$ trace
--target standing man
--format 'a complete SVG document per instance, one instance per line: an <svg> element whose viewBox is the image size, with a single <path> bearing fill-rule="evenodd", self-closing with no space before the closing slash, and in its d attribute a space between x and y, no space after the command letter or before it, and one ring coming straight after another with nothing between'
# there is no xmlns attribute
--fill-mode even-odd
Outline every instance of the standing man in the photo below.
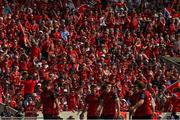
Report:
<svg viewBox="0 0 180 120"><path fill-rule="evenodd" d="M41 95L41 102L43 105L43 115L44 119L56 119L58 118L57 113L58 111L59 113L58 98L57 100L56 96L52 90L50 86L50 81L44 81L43 86L43 91Z"/></svg>
<svg viewBox="0 0 180 120"><path fill-rule="evenodd" d="M97 113L100 117L101 116L102 119L112 119L119 118L120 116L120 105L119 98L118 98L117 94L112 91L112 85L108 82L107 84L106 82L105 89L100 97L100 101L99 105L97 109ZM101 112L102 110L102 114Z"/></svg>
<svg viewBox="0 0 180 120"><path fill-rule="evenodd" d="M97 92L97 87L95 85L91 85L91 89L90 87L91 91L91 93L90 94L86 96L84 108L80 116L82 118L84 118L84 114L86 111L87 109L87 119L98 119L98 115L96 113L97 107L98 109L99 99L99 94Z"/></svg>
<svg viewBox="0 0 180 120"><path fill-rule="evenodd" d="M24 86L24 94L23 107L25 108L28 104L29 98L32 97L32 96L34 92L35 87L37 82L35 79L34 81L31 75L30 76L27 72L23 73L25 74L25 80L22 81L22 83ZM27 79L26 77L27 75Z"/></svg>
<svg viewBox="0 0 180 120"><path fill-rule="evenodd" d="M150 93L147 89L146 91L144 84L141 82L137 84L138 92L135 97L136 97L135 102L135 103L130 109L130 114L132 114L132 119L152 119L153 117L153 111L152 98Z"/></svg>

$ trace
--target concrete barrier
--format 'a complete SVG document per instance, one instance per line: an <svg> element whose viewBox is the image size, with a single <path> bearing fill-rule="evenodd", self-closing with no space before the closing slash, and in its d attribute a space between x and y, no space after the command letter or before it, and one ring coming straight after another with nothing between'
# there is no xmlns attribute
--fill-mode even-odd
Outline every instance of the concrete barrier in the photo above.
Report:
<svg viewBox="0 0 180 120"><path fill-rule="evenodd" d="M64 111L60 112L59 116L64 119L66 119L70 117L70 116L75 119L78 120L76 119L80 119L79 117L81 113L81 111L77 112L78 111L73 112L69 111ZM170 112L166 112L161 114L162 119L169 119L171 115L171 114ZM17 117L3 118L0 117L0 120L2 119L3 120L18 120L18 119ZM9 107L9 111L14 115L17 113L17 110L13 109L14 108ZM121 112L125 115L123 116L127 116L123 119L125 120L129 120L129 112ZM39 111L38 114L37 119L43 119L43 115L41 111ZM0 113L3 112L5 104L1 103L0 104ZM86 117L84 119L86 120L87 118L87 111L84 116ZM32 118L25 118L25 120L32 120ZM177 115L180 116L180 112L178 112Z"/></svg>
<svg viewBox="0 0 180 120"><path fill-rule="evenodd" d="M73 112L69 111L62 111L64 112L60 112L59 116L64 119L66 119L70 117L71 116L73 117L71 118L77 119L81 119L79 117L81 113L81 111L77 112L78 111ZM42 112L38 112L38 117L39 119L43 118L43 116ZM87 111L84 115L85 118L83 119L87 119Z"/></svg>
<svg viewBox="0 0 180 120"><path fill-rule="evenodd" d="M17 112L18 111L10 107L8 107L8 108L11 113L11 114L15 115ZM4 108L5 104L1 103L0 104L0 112L1 114L4 110Z"/></svg>
<svg viewBox="0 0 180 120"><path fill-rule="evenodd" d="M62 112L61 111L60 116L63 120L66 120L70 117L68 116L72 116L72 118L76 120L80 120L79 116L80 114L80 112L71 112L65 111L67 112ZM167 113L162 113L161 116L160 120L165 120L163 119L169 120L173 119L171 117L171 113L169 112L165 112ZM22 120L42 120L43 118L42 114L43 113L39 112L38 111L39 115L37 118L30 117L21 119ZM1 118L0 116L0 120L21 120L17 117L11 117ZM124 118L120 118L123 120L132 120L129 118L129 114L127 111L126 116L128 117ZM180 113L178 111L177 115L180 117ZM85 117L84 120L87 120L86 115L85 113Z"/></svg>

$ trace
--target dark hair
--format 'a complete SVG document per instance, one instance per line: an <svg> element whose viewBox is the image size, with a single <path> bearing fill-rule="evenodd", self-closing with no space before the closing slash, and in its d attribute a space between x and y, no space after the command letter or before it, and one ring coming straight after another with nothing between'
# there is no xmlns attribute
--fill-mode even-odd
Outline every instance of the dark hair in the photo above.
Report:
<svg viewBox="0 0 180 120"><path fill-rule="evenodd" d="M111 83L110 82L106 82L105 85L108 86L106 85L111 85Z"/></svg>
<svg viewBox="0 0 180 120"><path fill-rule="evenodd" d="M95 88L97 86L93 84L92 83L91 88Z"/></svg>
<svg viewBox="0 0 180 120"><path fill-rule="evenodd" d="M42 87L43 89L47 89L47 87L50 83L50 81L48 80L44 81L43 80Z"/></svg>
<svg viewBox="0 0 180 120"><path fill-rule="evenodd" d="M137 82L137 87L140 89L144 89L145 87L145 86L143 82L139 82L138 84Z"/></svg>

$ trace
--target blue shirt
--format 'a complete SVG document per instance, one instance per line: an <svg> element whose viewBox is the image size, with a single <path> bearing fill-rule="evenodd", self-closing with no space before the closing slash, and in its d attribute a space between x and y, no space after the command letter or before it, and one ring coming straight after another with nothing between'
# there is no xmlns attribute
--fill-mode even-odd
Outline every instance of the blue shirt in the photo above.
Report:
<svg viewBox="0 0 180 120"><path fill-rule="evenodd" d="M61 31L61 36L63 40L67 41L68 40L69 32L67 31Z"/></svg>

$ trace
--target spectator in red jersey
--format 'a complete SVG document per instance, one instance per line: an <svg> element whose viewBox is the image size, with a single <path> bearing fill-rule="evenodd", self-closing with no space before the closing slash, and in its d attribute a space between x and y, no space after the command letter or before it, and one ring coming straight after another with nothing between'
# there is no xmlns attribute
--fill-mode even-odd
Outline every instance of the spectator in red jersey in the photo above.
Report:
<svg viewBox="0 0 180 120"><path fill-rule="evenodd" d="M174 94L170 99L173 109L172 107L172 115L171 113L172 119L174 118L175 119L179 119L179 115L178 117L177 112L179 112L180 110L180 98L178 98L178 96Z"/></svg>
<svg viewBox="0 0 180 120"><path fill-rule="evenodd" d="M43 86L43 92L41 94L41 102L43 106L43 111L42 111L44 119L54 119L58 118L57 113L58 110L59 112L59 109L57 97L52 90L50 85L50 81L44 81Z"/></svg>
<svg viewBox="0 0 180 120"><path fill-rule="evenodd" d="M85 101L84 109L83 110L80 116L80 118L84 118L84 114L87 108L87 119L98 119L98 114L97 116L96 112L99 102L99 94L97 93L97 89L96 85L91 85L91 86L90 90L91 88L91 93L90 94L86 96Z"/></svg>
<svg viewBox="0 0 180 120"><path fill-rule="evenodd" d="M71 111L76 111L78 108L78 97L74 90L71 90L71 92L67 97L68 110Z"/></svg>
<svg viewBox="0 0 180 120"><path fill-rule="evenodd" d="M27 75L27 79L26 77L25 80L22 81L22 83L24 86L24 97L23 106L26 107L27 106L29 97L33 97L32 96L34 92L35 86L37 81L32 79L34 78L30 75L27 74L29 73L25 73L25 78Z"/></svg>
<svg viewBox="0 0 180 120"><path fill-rule="evenodd" d="M132 119L152 119L153 117L153 113L154 115L153 111L152 100L150 92L147 90L146 89L143 83L141 82L137 84L138 90L138 94L137 92L136 98L135 105L133 105L130 109L130 114L132 114Z"/></svg>
<svg viewBox="0 0 180 120"><path fill-rule="evenodd" d="M105 89L102 93L100 97L100 101L99 105L97 109L97 114L99 114L100 115L102 119L110 119L119 118L120 116L120 102L118 97L117 94L112 91L112 86L109 82L105 84Z"/></svg>
<svg viewBox="0 0 180 120"><path fill-rule="evenodd" d="M100 88L105 81L110 81L112 85L117 83L120 91L121 101L129 99L128 91L130 91L130 86L138 81L143 81L147 84L151 83L155 86L157 86L154 90L156 95L157 111L164 111L165 106L160 99L162 95L161 86L171 84L179 79L179 74L176 69L171 70L163 64L159 56L166 56L179 57L180 53L178 49L178 38L180 24L178 9L179 1L175 0L171 1L163 0L160 1L156 0L133 0L118 2L115 0L73 0L74 5L68 0L0 0L0 12L1 16L0 21L0 81L4 95L3 102L9 103L9 101L13 101L14 97L19 95L23 96L23 89L17 93L12 91L16 91L21 87L20 78L25 79L23 73L25 71L32 75L37 72L40 83L52 77L52 86L58 82L61 90L66 89L70 93L69 89L82 90L81 94L77 97L81 97L80 100L85 101L85 97L88 93L88 86L92 84L97 84ZM74 102L72 106L77 106L77 111L82 108L83 103ZM67 96L61 92L63 101L62 105L66 105ZM21 106L22 99L15 99L18 106ZM64 73L65 79L61 80L59 75ZM34 92L41 95L41 91L37 92ZM80 7L74 10L74 6ZM10 79L6 76L10 73ZM122 107L126 104L122 101ZM55 91L52 87L53 93ZM89 79L91 77L94 79Z"/></svg>

